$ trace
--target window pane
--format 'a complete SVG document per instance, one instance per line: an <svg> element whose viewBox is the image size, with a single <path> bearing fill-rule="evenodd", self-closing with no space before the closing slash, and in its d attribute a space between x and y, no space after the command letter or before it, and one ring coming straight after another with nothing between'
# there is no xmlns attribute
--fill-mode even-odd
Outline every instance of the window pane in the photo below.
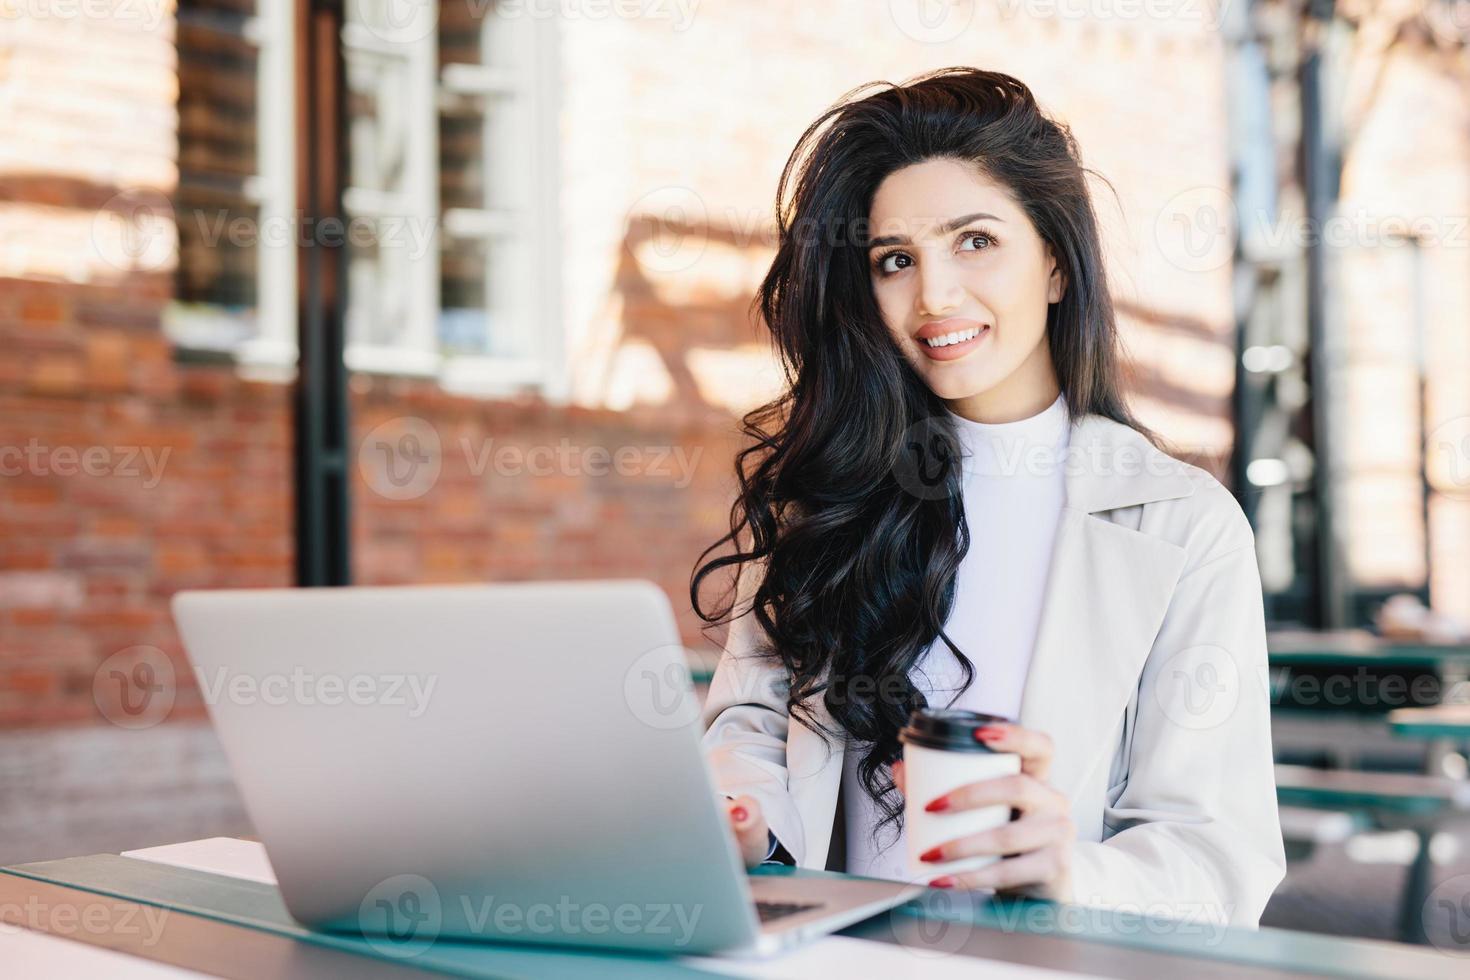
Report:
<svg viewBox="0 0 1470 980"><path fill-rule="evenodd" d="M439 42L439 60L441 65L448 63L480 63L480 35L483 24L495 15L493 3L473 4L464 0L439 0L438 20ZM481 16L476 16L476 9L482 10Z"/></svg>
<svg viewBox="0 0 1470 980"><path fill-rule="evenodd" d="M394 218L378 219L354 217L346 248L348 256L347 288L350 300L346 314L346 338L349 345L376 347L392 347L399 342L402 326L413 314L410 292L412 275L409 265L411 250L403 219Z"/></svg>
<svg viewBox="0 0 1470 980"><path fill-rule="evenodd" d="M176 200L179 229L180 260L176 296L180 302L214 303L231 310L248 311L255 307L259 210L239 197L202 184L181 184Z"/></svg>
<svg viewBox="0 0 1470 980"><path fill-rule="evenodd" d="M530 270L519 264L529 247L517 222L530 194L529 168L531 148L526 63L531 53L533 19L522 10L517 16L502 16L493 3L470 4L459 0L439 0L439 66L442 86L439 127L439 184L444 233L440 258L441 309L439 339L443 353L518 358L528 354L510 318L525 313L521 302Z"/></svg>
<svg viewBox="0 0 1470 980"><path fill-rule="evenodd" d="M254 0L181 0L178 17L178 131L180 179L175 204L179 227L179 259L174 290L178 308L169 312L169 331L177 341L193 346L231 347L253 334L256 302L256 250L258 246L259 213L255 202L247 198L248 181L258 173L256 104L258 51L244 36L246 21L254 12Z"/></svg>
<svg viewBox="0 0 1470 980"><path fill-rule="evenodd" d="M372 3L349 4L344 49L346 82L347 182L344 203L349 224L346 328L351 364L362 367L361 348L372 348L377 354L431 355L433 271L424 267L423 256L433 257L433 243L422 238L433 230L432 187L425 187L432 165L426 132L432 123L434 108L424 96L432 35L391 43L383 41L396 21L382 19L397 10L376 9ZM399 359L372 363L400 365Z"/></svg>
<svg viewBox="0 0 1470 980"><path fill-rule="evenodd" d="M489 66L506 69L522 69L529 63L532 52L532 37L537 21L545 13L536 14L535 4L515 3L506 13L502 13L496 0L438 0L439 61L441 66L457 64Z"/></svg>
<svg viewBox="0 0 1470 980"><path fill-rule="evenodd" d="M181 21L179 28L179 133L181 170L245 176L256 173L256 90L257 50L242 37Z"/></svg>
<svg viewBox="0 0 1470 980"><path fill-rule="evenodd" d="M232 350L256 335L257 271L259 211L254 205L210 189L183 185L175 199L179 238L179 261L175 285L175 300L165 315L168 333L175 342L191 349Z"/></svg>
<svg viewBox="0 0 1470 980"><path fill-rule="evenodd" d="M487 206L484 164L485 138L484 112L471 103L455 106L441 115L439 131L441 208L481 209Z"/></svg>
<svg viewBox="0 0 1470 980"><path fill-rule="evenodd" d="M409 138L407 92L407 62L402 58L348 49L346 53L348 139L350 143L348 183L351 187L368 191L392 193L403 189L406 150Z"/></svg>
<svg viewBox="0 0 1470 980"><path fill-rule="evenodd" d="M529 331L517 330L511 319L525 309L535 272L528 243L516 238L459 238L445 234L441 253L442 307L440 322L440 343L445 354L475 354L516 359L535 356Z"/></svg>
<svg viewBox="0 0 1470 980"><path fill-rule="evenodd" d="M485 240L458 240L445 235L441 257L441 294L440 343L444 353L483 355L492 353L489 346L487 273L489 248Z"/></svg>

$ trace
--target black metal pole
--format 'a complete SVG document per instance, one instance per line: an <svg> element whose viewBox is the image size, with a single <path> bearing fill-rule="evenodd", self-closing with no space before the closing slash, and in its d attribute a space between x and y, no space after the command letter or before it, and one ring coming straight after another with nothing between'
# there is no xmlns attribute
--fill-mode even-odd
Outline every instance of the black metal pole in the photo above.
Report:
<svg viewBox="0 0 1470 980"><path fill-rule="evenodd" d="M298 211L302 220L302 233L298 238L298 374L294 403L295 457L295 528L297 585L306 586L344 585L350 583L350 489L347 477L349 418L347 375L344 361L345 247L343 204L345 70L340 41L344 13L340 0L297 0L297 79Z"/></svg>

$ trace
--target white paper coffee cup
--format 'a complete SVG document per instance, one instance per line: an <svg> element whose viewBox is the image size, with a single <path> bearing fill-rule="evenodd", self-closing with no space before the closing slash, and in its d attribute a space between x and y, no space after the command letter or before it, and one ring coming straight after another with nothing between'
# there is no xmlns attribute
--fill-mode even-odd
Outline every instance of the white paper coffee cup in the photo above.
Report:
<svg viewBox="0 0 1470 980"><path fill-rule="evenodd" d="M909 724L899 733L903 748L905 787L904 829L909 864L913 875L934 877L978 870L1000 859L1000 855L980 855L943 862L922 862L920 856L938 845L1000 826L1010 819L1011 807L1003 804L983 808L929 812L926 804L967 784L1021 772L1019 754L994 751L973 737L973 730L988 723L1011 721L1005 718L975 712L943 709L922 709L912 713Z"/></svg>

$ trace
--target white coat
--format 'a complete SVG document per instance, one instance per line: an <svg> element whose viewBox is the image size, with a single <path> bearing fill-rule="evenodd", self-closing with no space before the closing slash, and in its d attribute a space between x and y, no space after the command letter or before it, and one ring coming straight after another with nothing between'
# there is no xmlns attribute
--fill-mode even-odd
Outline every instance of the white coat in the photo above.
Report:
<svg viewBox="0 0 1470 980"><path fill-rule="evenodd" d="M1251 527L1233 496L1207 472L1156 450L1138 431L1100 415L1073 418L1065 467L1065 496L1018 722L1052 737L1055 754L1048 782L1070 800L1077 833L1072 870L1075 904L1254 927L1286 868L1273 773L1262 593ZM802 868L823 868L832 842L844 749L788 715L784 668L758 656L758 623L747 613L753 573L742 576L737 611L704 708L704 745L720 792L756 798L774 833ZM810 703L818 720L836 726L818 696Z"/></svg>

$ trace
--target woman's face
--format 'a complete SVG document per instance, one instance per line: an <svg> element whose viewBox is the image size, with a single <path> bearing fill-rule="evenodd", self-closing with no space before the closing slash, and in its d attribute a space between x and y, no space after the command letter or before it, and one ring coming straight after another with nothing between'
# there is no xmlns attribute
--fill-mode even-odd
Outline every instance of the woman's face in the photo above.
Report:
<svg viewBox="0 0 1470 980"><path fill-rule="evenodd" d="M932 390L960 414L984 422L1012 421L1038 413L1053 402L1060 392L1045 337L1048 304L1061 300L1066 281L1050 250L1007 190L954 159L933 159L894 171L879 185L870 210L869 268L874 294L884 320L904 354Z"/></svg>

